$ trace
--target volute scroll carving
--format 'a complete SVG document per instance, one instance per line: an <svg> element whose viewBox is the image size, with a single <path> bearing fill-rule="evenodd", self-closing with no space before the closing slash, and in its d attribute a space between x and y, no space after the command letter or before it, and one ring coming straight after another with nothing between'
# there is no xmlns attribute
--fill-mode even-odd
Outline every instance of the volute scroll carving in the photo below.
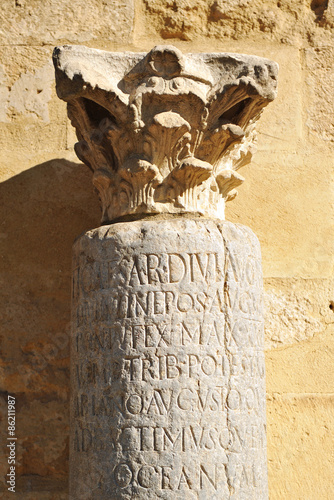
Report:
<svg viewBox="0 0 334 500"><path fill-rule="evenodd" d="M224 219L225 203L235 197L237 187L245 180L237 171L249 162L255 148L255 124L265 106L276 97L277 63L259 57L234 54L183 54L174 46L157 46L146 55L141 53L113 53L77 46L56 47L53 56L56 74L58 96L68 102L68 114L77 134L76 155L94 171L93 182L99 192L103 211L102 222L106 223L127 214L196 212L211 217Z"/></svg>

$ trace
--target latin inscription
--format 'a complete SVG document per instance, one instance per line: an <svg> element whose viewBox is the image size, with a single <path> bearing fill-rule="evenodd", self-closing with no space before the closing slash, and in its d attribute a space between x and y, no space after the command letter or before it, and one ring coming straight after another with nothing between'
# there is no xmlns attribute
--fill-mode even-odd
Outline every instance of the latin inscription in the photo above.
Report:
<svg viewBox="0 0 334 500"><path fill-rule="evenodd" d="M237 347L242 347L246 345L250 348L256 348L261 344L263 333L262 325L258 322L249 321L247 325L243 320L225 323L225 317L220 314L216 320L206 319L201 322L200 320L184 321L172 323L168 321L143 323L136 324L115 322L114 327L97 327L90 329L78 329L75 338L75 345L76 351L79 355L100 352L109 352L120 348L126 351L134 349L155 348L167 348L184 346L193 347L224 347L231 352Z"/></svg>
<svg viewBox="0 0 334 500"><path fill-rule="evenodd" d="M126 418L139 415L147 415L151 416L168 415L175 409L179 412L202 413L213 413L224 414L226 410L245 411L257 410L259 406L259 394L257 388L249 387L244 390L217 386L198 389L190 387L183 387L176 389L154 389L140 393L130 393L109 396L95 393L89 395L84 392L78 394L75 401L75 415L80 417L115 416L121 414Z"/></svg>
<svg viewBox="0 0 334 500"><path fill-rule="evenodd" d="M203 283L208 284L222 281L224 277L224 259L222 254L218 253L170 253L154 254L150 253L135 255L131 257L102 262L85 263L82 267L76 268L73 274L74 284L73 288L75 298L82 293L86 294L97 290L112 289L120 284L125 287L139 287L143 285L151 285L189 283Z"/></svg>
<svg viewBox="0 0 334 500"><path fill-rule="evenodd" d="M225 286L225 294L222 286L215 285L205 291L195 292L191 291L179 292L175 290L155 291L149 291L121 293L114 290L107 294L101 294L88 300L83 299L77 306L76 317L76 326L105 322L129 318L152 318L160 315L167 316L172 314L181 315L185 313L205 313L209 314L226 313L237 308L240 313L252 319L259 318L259 293L254 291L237 291Z"/></svg>
<svg viewBox="0 0 334 500"><path fill-rule="evenodd" d="M192 490L201 490L209 488L213 491L217 491L218 487L222 488L222 484L227 485L226 473L223 464L211 466L207 464L199 464L197 470L186 465L181 466L178 468L170 466L158 466L144 465L138 468L126 463L121 463L116 466L113 471L113 477L116 484L121 490L133 484L145 489L152 488L162 490L181 491Z"/></svg>
<svg viewBox="0 0 334 500"><path fill-rule="evenodd" d="M223 251L207 252L125 253L112 259L99 261L81 257L73 276L73 300L75 305L73 349L75 396L72 401L76 427L72 448L80 456L105 450L110 458L109 478L114 488L130 493L147 489L182 493L188 491L224 492L224 497L243 488L257 488L258 482L254 458L266 445L261 413L262 387L257 383L264 378L262 311L257 265L252 256L239 262L236 257ZM169 462L168 456L181 456L180 460ZM141 457L138 463L131 462L131 456ZM246 459L245 450L252 454Z"/></svg>
<svg viewBox="0 0 334 500"><path fill-rule="evenodd" d="M106 447L106 436L109 450L127 452L132 451L143 452L147 451L197 453L201 451L223 451L241 454L244 448L255 450L265 447L265 429L263 425L259 425L220 427L213 425L204 427L196 423L192 425L173 428L154 426L130 426L119 429L115 432L110 431L107 436L97 429L81 428L76 428L74 446L76 451L87 452L91 450L97 451ZM227 460L227 456L224 452L221 456L223 461Z"/></svg>
<svg viewBox="0 0 334 500"><path fill-rule="evenodd" d="M181 380L204 378L209 377L226 378L232 375L243 375L252 378L264 378L264 357L262 353L250 356L244 356L234 355L229 357L225 354L217 352L201 355L196 353L168 354L145 356L128 356L111 358L108 364L100 364L93 360L85 360L75 363L75 376L79 389L91 384L101 387L120 380L131 382L148 382L168 380Z"/></svg>

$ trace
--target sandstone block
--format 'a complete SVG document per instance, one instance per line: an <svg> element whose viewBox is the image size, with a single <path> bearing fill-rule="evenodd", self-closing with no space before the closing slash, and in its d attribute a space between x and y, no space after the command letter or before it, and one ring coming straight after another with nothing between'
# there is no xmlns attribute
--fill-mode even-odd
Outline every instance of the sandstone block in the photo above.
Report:
<svg viewBox="0 0 334 500"><path fill-rule="evenodd" d="M259 151L253 161L253 166L249 173L249 182L245 183L234 203L227 206L227 217L236 222L241 219L255 231L261 243L264 275L267 278L306 278L315 279L332 277L334 265L333 252L333 219L331 210L333 195L331 182L332 160L330 155L321 154L315 155L299 155L283 153L274 157L268 153ZM271 221L266 222L269 212ZM247 212L243 209L247 203Z"/></svg>
<svg viewBox="0 0 334 500"><path fill-rule="evenodd" d="M293 393L300 394L307 393L323 395L332 393L334 381L334 377L332 368L334 360L334 330L332 324L310 339L287 346L283 346L266 352L267 384L267 390L268 394L282 394Z"/></svg>
<svg viewBox="0 0 334 500"><path fill-rule="evenodd" d="M265 345L267 349L275 347L282 347L315 338L324 333L329 326L334 322L333 304L334 282L332 279L295 279L265 279ZM277 380L281 380L280 376Z"/></svg>
<svg viewBox="0 0 334 500"><path fill-rule="evenodd" d="M306 81L308 93L308 97L306 105L307 115L306 125L309 132L309 139L314 147L320 146L320 151L325 147L334 147L334 132L333 119L334 107L332 98L334 91L334 72L332 63L334 55L334 48L333 44L327 45L305 49L304 53L306 69Z"/></svg>
<svg viewBox="0 0 334 500"><path fill-rule="evenodd" d="M334 486L332 471L334 466L332 449L332 441L334 416L333 393L321 395L313 394L292 394L278 395L268 398L268 429L269 457L269 479L271 487L271 499L276 500L298 500L302 498L319 498L324 499L331 498Z"/></svg>
<svg viewBox="0 0 334 500"><path fill-rule="evenodd" d="M109 0L102 2L95 0L90 0L84 4L79 0L74 0L70 2L60 2L52 0L37 3L32 0L19 0L15 2L5 0L1 3L0 12L0 44L6 45L23 44L33 45L48 44L53 44L57 41L76 43L83 43L95 40L98 38L108 40L128 43L132 36L134 13L134 0Z"/></svg>

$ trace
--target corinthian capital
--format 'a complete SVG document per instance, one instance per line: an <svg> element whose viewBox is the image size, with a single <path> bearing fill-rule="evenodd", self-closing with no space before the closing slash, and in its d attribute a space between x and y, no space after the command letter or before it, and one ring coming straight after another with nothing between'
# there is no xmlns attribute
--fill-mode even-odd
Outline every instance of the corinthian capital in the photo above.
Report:
<svg viewBox="0 0 334 500"><path fill-rule="evenodd" d="M276 97L277 64L266 59L253 56L222 53L183 54L174 46L157 46L147 54L126 52L112 53L79 46L66 46L55 49L53 57L55 65L58 97L68 102L68 114L77 134L76 155L93 170L93 182L100 194L103 214L102 223L129 214L152 213L179 213L192 212L223 219L225 203L236 196L236 188L244 180L237 170L249 162L254 151L255 123L264 107Z"/></svg>

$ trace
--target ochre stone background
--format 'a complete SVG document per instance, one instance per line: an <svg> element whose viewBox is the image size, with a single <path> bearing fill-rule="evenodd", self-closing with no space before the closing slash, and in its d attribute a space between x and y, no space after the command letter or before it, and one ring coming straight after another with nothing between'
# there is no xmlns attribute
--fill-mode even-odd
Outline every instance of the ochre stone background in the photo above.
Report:
<svg viewBox="0 0 334 500"><path fill-rule="evenodd" d="M6 490L6 408L7 392L17 398L17 498L27 500L67 500L69 348L71 245L81 232L99 225L100 213L89 170L78 162L73 151L75 137L66 115L66 106L55 95L51 53L55 44L83 44L112 51L147 51L157 44L172 43L185 52L239 52L272 58L280 64L278 99L266 109L259 123L258 151L251 165L242 171L247 180L228 209L227 219L249 225L261 241L266 291L266 347L269 481L271 500L317 500L334 498L334 380L333 207L333 184L331 178L334 147L334 0L85 0L2 0L0 7L0 144L1 184L0 188L1 302L1 431L0 498L13 498Z"/></svg>

